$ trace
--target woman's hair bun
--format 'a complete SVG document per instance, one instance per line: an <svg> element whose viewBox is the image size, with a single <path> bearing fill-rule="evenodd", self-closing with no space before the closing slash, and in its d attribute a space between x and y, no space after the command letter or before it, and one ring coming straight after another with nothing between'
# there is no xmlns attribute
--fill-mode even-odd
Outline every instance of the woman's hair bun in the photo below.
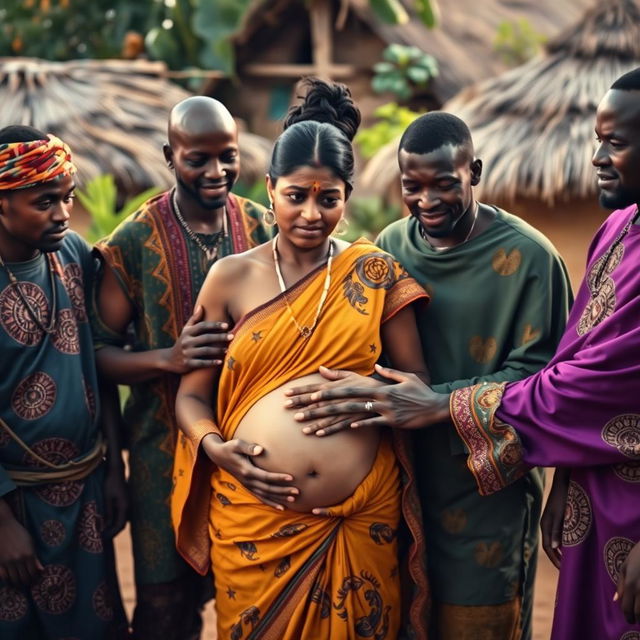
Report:
<svg viewBox="0 0 640 640"><path fill-rule="evenodd" d="M296 123L306 121L314 121L331 124L343 132L351 142L354 138L361 121L361 115L359 109L355 106L349 89L346 85L339 83L328 83L318 78L306 77L301 80L298 87L307 88L302 103L291 107L284 121L284 130Z"/></svg>

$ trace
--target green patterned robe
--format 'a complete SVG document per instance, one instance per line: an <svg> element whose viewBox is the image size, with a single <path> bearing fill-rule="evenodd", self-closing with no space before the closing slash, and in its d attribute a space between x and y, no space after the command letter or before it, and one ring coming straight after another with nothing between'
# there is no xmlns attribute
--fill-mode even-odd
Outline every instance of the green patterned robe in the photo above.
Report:
<svg viewBox="0 0 640 640"><path fill-rule="evenodd" d="M436 251L421 238L418 221L411 217L392 223L377 239L380 247L393 254L433 298L418 316L418 326L435 391L446 392L481 381L511 381L527 377L543 367L551 358L562 335L571 299L569 280L563 262L549 240L515 215L496 209L496 218L484 232L467 242L445 251ZM505 490L483 498L478 493L474 478L466 466L465 447L450 423L416 433L416 468L423 511L430 577L435 601L457 605L497 605L523 595L523 638L529 638L539 519L542 499L542 473L537 469Z"/></svg>
<svg viewBox="0 0 640 640"><path fill-rule="evenodd" d="M135 351L167 348L173 345L190 315L207 271L203 252L187 235L175 217L171 204L171 192L166 192L151 199L114 230L110 236L97 244L96 249L113 270L134 309ZM131 525L137 584L153 584L169 582L180 576L187 566L176 552L169 503L172 486L172 470L177 431L174 408L179 376L167 374L133 386L124 413L128 439L130 472ZM269 240L270 232L262 223L263 206L230 194L227 204L229 233L219 248L219 256L240 252ZM109 344L124 345L123 337L114 334L102 325L96 337L97 347ZM207 236L199 234L206 244Z"/></svg>

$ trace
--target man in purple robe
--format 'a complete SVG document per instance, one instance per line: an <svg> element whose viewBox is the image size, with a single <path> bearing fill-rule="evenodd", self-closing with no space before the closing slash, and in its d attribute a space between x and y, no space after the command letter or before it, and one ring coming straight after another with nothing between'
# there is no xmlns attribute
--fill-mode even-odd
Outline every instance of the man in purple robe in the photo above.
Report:
<svg viewBox="0 0 640 640"><path fill-rule="evenodd" d="M347 400L322 407L313 406L297 415L300 420L331 420L338 413L376 413L375 417L357 419L351 426L382 425L414 429L452 419L469 452L468 465L483 496L501 490L535 466L562 467L553 484L555 503L566 504L560 552L557 540L554 545L560 573L552 640L640 640L640 134L640 67L616 80L599 105L596 120L597 149L592 160L597 171L601 205L614 210L596 234L589 249L587 270L555 357L540 372L518 382L484 383L437 395L412 375L379 367L378 372L396 383L372 388L371 382L359 385L354 374L326 373L334 381L307 397L307 403L342 398Z"/></svg>

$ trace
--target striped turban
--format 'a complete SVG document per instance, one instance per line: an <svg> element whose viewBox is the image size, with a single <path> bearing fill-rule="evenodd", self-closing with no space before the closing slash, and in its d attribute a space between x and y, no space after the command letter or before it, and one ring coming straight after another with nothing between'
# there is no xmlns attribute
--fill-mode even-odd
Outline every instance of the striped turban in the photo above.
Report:
<svg viewBox="0 0 640 640"><path fill-rule="evenodd" d="M62 140L50 134L47 139L24 142L8 143L0 143L0 191L6 190L25 189L52 180L57 177L76 174L76 168L72 161L69 147Z"/></svg>

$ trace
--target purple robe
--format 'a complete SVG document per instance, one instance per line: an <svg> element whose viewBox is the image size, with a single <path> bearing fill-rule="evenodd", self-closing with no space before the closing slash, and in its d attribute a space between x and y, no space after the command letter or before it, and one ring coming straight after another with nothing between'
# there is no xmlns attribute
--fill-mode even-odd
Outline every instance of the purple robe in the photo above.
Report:
<svg viewBox="0 0 640 640"><path fill-rule="evenodd" d="M634 544L640 540L640 225L634 223L604 265L604 259L629 220L638 212L635 205L612 213L594 237L588 254L587 274L581 286L555 357L539 373L514 383L485 383L455 391L450 399L453 421L470 451L468 464L476 479L482 495L497 491L523 475L531 466L555 466L572 468L563 531L563 555L553 627L552 640L640 640L640 625L627 624L618 603L612 601L621 566Z"/></svg>

